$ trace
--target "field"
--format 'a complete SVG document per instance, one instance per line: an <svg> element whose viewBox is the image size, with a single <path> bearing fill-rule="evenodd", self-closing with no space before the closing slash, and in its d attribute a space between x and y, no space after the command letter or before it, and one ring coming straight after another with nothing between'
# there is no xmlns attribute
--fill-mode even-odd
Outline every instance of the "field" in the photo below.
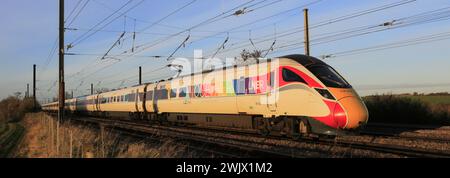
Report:
<svg viewBox="0 0 450 178"><path fill-rule="evenodd" d="M362 97L369 111L369 122L393 123L404 124L412 124L435 125L450 125L450 95L377 95Z"/></svg>
<svg viewBox="0 0 450 178"><path fill-rule="evenodd" d="M14 123L0 123L0 158L10 157L12 153L21 140L22 136L23 138L24 128L20 124Z"/></svg>
<svg viewBox="0 0 450 178"><path fill-rule="evenodd" d="M405 95L404 97L410 98L416 100L422 101L431 104L435 104L450 105L450 95L416 95L418 96L410 95Z"/></svg>

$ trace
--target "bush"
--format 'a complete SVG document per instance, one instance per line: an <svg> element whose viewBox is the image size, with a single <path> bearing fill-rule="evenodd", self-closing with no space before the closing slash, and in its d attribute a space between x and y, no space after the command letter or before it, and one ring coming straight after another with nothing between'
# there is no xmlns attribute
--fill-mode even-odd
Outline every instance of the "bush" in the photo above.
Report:
<svg viewBox="0 0 450 178"><path fill-rule="evenodd" d="M369 122L395 123L404 124L415 124L438 125L450 125L449 113L445 110L441 110L433 109L433 106L431 104L405 97L390 95L376 95L374 96L368 96L363 98L368 109L370 117Z"/></svg>
<svg viewBox="0 0 450 178"><path fill-rule="evenodd" d="M33 111L33 99L31 98L20 99L17 97L11 96L7 98L0 101L0 122L10 122L19 121L25 114L25 113Z"/></svg>

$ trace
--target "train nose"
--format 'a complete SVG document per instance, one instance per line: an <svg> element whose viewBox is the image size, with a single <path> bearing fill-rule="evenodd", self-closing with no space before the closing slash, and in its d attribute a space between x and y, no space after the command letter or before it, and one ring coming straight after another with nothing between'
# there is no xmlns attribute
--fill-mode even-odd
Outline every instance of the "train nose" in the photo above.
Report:
<svg viewBox="0 0 450 178"><path fill-rule="evenodd" d="M368 111L364 103L359 97L351 96L349 97L345 97L338 100L338 101L346 112L347 120L347 122L345 126L346 129L352 129L360 127L362 125L366 124L368 120Z"/></svg>

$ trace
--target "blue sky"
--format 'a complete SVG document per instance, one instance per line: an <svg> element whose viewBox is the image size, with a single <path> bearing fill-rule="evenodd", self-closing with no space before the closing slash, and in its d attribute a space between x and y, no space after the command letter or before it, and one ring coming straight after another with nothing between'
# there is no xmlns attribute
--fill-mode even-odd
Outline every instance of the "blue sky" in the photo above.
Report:
<svg viewBox="0 0 450 178"><path fill-rule="evenodd" d="M249 37L254 41L270 39L254 46L259 49L267 49L276 38L275 48L283 45L303 41L303 32L297 33L283 37L276 37L284 31L301 29L303 25L303 15L300 6L316 1L310 0L265 0L246 1L240 0L198 0L142 33L137 33L136 45L155 43L171 34L177 33L246 2L250 5L257 3L253 8L266 4L274 3L239 16L233 16L202 26L160 42L136 55L141 56L159 55L168 56L190 33L191 37L185 46L174 55L192 57L194 49L203 49L206 54L212 54L227 37L229 38L224 50L216 56L220 58L236 56L243 49L254 49L251 45L235 50L227 51L234 47L249 43ZM58 0L3 0L0 11L0 98L6 97L16 91L25 92L27 83L32 83L32 64L38 64L38 99L45 100L55 96L57 87L53 85L57 79L57 54L48 59L58 34ZM135 57L119 57L120 61L112 59L100 60L101 54L105 53L118 38L122 31L133 32L136 24L136 32L192 1L190 0L146 0L127 13L126 18L117 13L118 18L99 32L86 39L68 51L70 53L98 55L86 55L66 56L66 90L74 90L75 95L87 94L92 82L96 87L115 88L137 84L137 67L143 65L144 82L166 77L172 74L169 70L152 71L166 64L165 58ZM363 95L388 92L423 92L450 91L450 49L450 39L434 42L354 55L331 58L324 60L337 70ZM442 20L437 22L421 24L388 30L312 46L310 55L317 56L394 42L444 32L450 32L450 20ZM311 39L318 35L352 28L384 23L388 21L450 6L450 0L418 0L413 2L343 21L311 29ZM354 1L350 0L323 0L309 6L311 24L396 2L401 0ZM89 29L127 2L129 0L91 0L70 27L79 30L66 30L66 45L72 42ZM132 47L132 38L126 38L121 44L112 49L110 54L118 54ZM274 57L286 54L303 53L304 49L300 45L290 51L276 50L267 56ZM66 17L79 1L66 0ZM134 0L120 12L137 5L141 0ZM265 19L251 25L241 26L259 19ZM281 12L286 12L274 17L266 18ZM291 11L286 11L296 7L300 7Z"/></svg>

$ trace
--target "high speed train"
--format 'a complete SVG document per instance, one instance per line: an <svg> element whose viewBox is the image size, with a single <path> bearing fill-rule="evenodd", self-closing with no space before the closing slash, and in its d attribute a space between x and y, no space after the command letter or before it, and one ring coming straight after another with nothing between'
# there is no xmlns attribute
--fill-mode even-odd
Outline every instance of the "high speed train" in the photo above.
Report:
<svg viewBox="0 0 450 178"><path fill-rule="evenodd" d="M168 123L230 129L241 129L258 131L262 134L278 133L293 136L314 134L321 135L337 135L338 133L357 130L366 124L368 120L368 111L364 103L349 83L336 71L329 65L314 57L302 55L289 55L243 66L234 66L191 74L152 83L148 83L118 90L65 100L65 110L71 113L116 119L147 120L151 122ZM49 103L42 106L43 110L49 112L57 112L59 103Z"/></svg>

